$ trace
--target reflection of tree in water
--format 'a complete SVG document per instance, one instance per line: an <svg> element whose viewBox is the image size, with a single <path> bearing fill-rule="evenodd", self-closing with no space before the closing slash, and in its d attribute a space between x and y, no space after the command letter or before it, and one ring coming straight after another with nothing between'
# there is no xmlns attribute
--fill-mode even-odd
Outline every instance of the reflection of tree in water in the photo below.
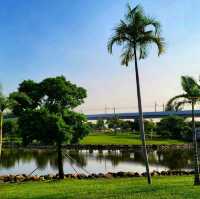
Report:
<svg viewBox="0 0 200 199"><path fill-rule="evenodd" d="M158 152L159 155L157 156L161 156L159 158L159 163L163 165L168 167L169 169L173 170L187 168L191 168L189 164L189 162L192 162L192 153L191 149L190 151L186 149L178 149L174 150L165 150L161 152Z"/></svg>
<svg viewBox="0 0 200 199"><path fill-rule="evenodd" d="M148 155L150 164L159 165L157 166L162 165L167 167L172 170L184 168L188 168L189 161L190 162L192 162L192 151L190 151L186 149L167 149L169 150L157 151L149 151ZM139 163L144 165L144 162L142 150L137 150L133 151L120 151L122 152L111 151L105 154L100 153L96 155L96 160L101 161L105 159L111 161L112 165L115 166L122 162Z"/></svg>
<svg viewBox="0 0 200 199"><path fill-rule="evenodd" d="M49 160L54 159L55 155L56 154L52 151L48 150L31 150L13 149L4 149L2 152L2 153L0 161L0 166L5 168L9 168L13 167L16 163L21 161L23 163L30 162L33 160L35 160L37 167L41 169L44 169L47 165L49 161Z"/></svg>
<svg viewBox="0 0 200 199"><path fill-rule="evenodd" d="M0 160L0 166L6 168L10 168L14 166L16 162L22 161L23 162L28 162L32 160L32 155L27 151L22 150L8 149L4 149L2 152L2 154Z"/></svg>
<svg viewBox="0 0 200 199"><path fill-rule="evenodd" d="M33 156L35 160L36 164L39 169L45 169L45 168L48 164L49 162L52 167L55 167L51 165L51 161L55 160L56 158L56 153L55 151L47 150L43 151L45 150L39 150L41 151L37 151L33 152Z"/></svg>
<svg viewBox="0 0 200 199"><path fill-rule="evenodd" d="M6 168L10 168L14 166L16 161L18 161L18 154L13 150L14 151L10 151L3 149L0 157L0 167Z"/></svg>
<svg viewBox="0 0 200 199"><path fill-rule="evenodd" d="M130 152L126 151L128 152L122 152L114 150L115 151L109 151L105 154L101 153L98 153L96 156L96 160L100 161L101 163L103 160L107 160L111 161L111 162L113 166L117 166L120 162L123 162L132 161L132 158L130 158Z"/></svg>
<svg viewBox="0 0 200 199"><path fill-rule="evenodd" d="M87 159L86 154L81 151L77 150L69 150L71 151L66 151L66 153L72 158L68 158L69 162L72 164L76 164L76 166L83 167L85 167L87 164Z"/></svg>
<svg viewBox="0 0 200 199"><path fill-rule="evenodd" d="M121 151L117 150L109 151L100 151L96 152L90 151L85 152L76 150L63 150L64 154L68 153L71 158L64 157L70 164L74 164L79 167L84 167L87 165L87 161L91 158L99 162L103 162L107 160L111 162L113 166L117 166L120 163L126 162L127 163L139 163L144 165L143 155L142 150L136 150L130 151ZM49 164L53 169L57 169L57 153L52 150L31 150L25 149L27 150L17 149L4 149L0 158L0 167L5 168L10 168L15 166L15 164L21 161L23 163L34 161L39 169L43 169ZM167 167L172 170L184 168L190 168L189 162L192 162L192 151L185 149L168 149L161 151L149 151L149 158L150 164L158 165L162 165Z"/></svg>

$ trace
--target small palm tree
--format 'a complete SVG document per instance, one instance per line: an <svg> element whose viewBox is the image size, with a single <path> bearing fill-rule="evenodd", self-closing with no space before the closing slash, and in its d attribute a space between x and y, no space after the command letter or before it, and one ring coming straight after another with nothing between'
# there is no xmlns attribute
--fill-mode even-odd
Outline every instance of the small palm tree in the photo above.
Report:
<svg viewBox="0 0 200 199"><path fill-rule="evenodd" d="M1 155L2 148L3 142L3 114L6 108L8 108L9 104L9 101L7 97L3 96L3 95L0 91L0 157Z"/></svg>
<svg viewBox="0 0 200 199"><path fill-rule="evenodd" d="M147 49L150 44L155 44L158 48L158 55L164 52L164 39L160 35L160 25L159 21L155 20L154 18L148 17L144 14L143 8L139 5L132 9L128 3L128 11L126 15L124 20L120 20L119 25L114 28L114 33L108 42L108 51L112 54L113 45L116 44L120 46L123 46L123 50L121 56L121 64L127 66L128 66L130 62L134 60L135 64L136 83L137 87L138 108L139 112L140 129L143 149L144 156L146 168L148 183L151 184L151 178L149 170L149 166L147 153L145 139L144 125L142 107L140 88L139 74L138 69L138 53L139 55L139 59L143 59L147 57Z"/></svg>
<svg viewBox="0 0 200 199"><path fill-rule="evenodd" d="M194 181L194 185L199 185L200 183L199 171L198 154L197 137L195 127L195 118L194 111L195 105L200 99L200 86L192 77L186 76L182 76L181 78L181 82L184 93L176 96L170 99L167 104L166 106L167 110L177 110L182 109L185 104L190 104L192 108L192 124L193 140L194 166L194 174L195 176Z"/></svg>

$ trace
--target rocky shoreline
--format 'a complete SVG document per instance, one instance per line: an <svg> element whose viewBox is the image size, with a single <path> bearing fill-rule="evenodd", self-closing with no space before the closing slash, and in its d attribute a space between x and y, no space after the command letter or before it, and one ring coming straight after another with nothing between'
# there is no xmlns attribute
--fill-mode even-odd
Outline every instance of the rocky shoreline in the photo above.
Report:
<svg viewBox="0 0 200 199"><path fill-rule="evenodd" d="M146 176L146 173L145 172L140 174L141 173L135 172L119 172L115 173L109 172L104 174L102 173L96 174L92 173L94 174L85 175L87 174L65 174L65 179L91 179L104 178L108 179L117 178L127 178L142 177ZM59 177L56 173L56 175L50 175L52 174L37 176L32 176L24 174L20 175L4 175L0 176L0 183L15 183L31 181L41 181L54 180L59 179ZM160 171L155 171L151 172L151 176L176 176L189 175L193 175L194 173L194 171L186 171L174 170L172 171L164 171L158 172Z"/></svg>

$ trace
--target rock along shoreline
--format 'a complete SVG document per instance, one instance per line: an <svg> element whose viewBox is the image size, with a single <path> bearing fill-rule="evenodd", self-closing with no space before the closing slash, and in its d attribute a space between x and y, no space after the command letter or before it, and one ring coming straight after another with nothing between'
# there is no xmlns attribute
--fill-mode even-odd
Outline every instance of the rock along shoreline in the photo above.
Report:
<svg viewBox="0 0 200 199"><path fill-rule="evenodd" d="M103 174L104 173L95 174L93 173L88 175L79 173L75 174L66 174L64 175L64 179L95 179L102 178L106 179L119 178L132 178L145 177L146 175L146 173L145 172L140 174L141 173L135 172L120 172L112 173L114 172L110 172ZM33 176L35 175L32 176L24 174L20 174L22 175L4 175L0 176L0 183L15 183L33 181L42 181L55 180L59 179L59 178L58 174L54 175L48 174L49 175ZM151 176L176 176L189 175L193 175L194 171L173 170L172 171L168 170L170 171L155 171L151 172Z"/></svg>

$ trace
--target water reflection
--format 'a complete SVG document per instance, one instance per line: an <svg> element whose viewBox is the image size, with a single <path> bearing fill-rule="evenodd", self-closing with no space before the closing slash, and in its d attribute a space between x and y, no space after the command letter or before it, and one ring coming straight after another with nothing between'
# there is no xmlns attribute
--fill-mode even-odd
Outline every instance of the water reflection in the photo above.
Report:
<svg viewBox="0 0 200 199"><path fill-rule="evenodd" d="M104 173L110 171L114 172L121 171L134 171L141 172L145 171L145 167L143 161L142 151L137 149L133 151L127 151L113 150L115 151L103 150L98 151L94 150L63 150L64 158L64 167L65 173L73 173L76 171L83 172L85 171L80 168L84 168L88 171L94 173ZM7 174L11 174L30 173L36 168L38 167L37 174L57 173L57 153L52 150L44 150L39 149L35 150L21 149L3 149L0 161L0 175ZM161 151L153 150L149 152L150 170L180 169L191 169L192 159L192 151L188 149L168 149Z"/></svg>

